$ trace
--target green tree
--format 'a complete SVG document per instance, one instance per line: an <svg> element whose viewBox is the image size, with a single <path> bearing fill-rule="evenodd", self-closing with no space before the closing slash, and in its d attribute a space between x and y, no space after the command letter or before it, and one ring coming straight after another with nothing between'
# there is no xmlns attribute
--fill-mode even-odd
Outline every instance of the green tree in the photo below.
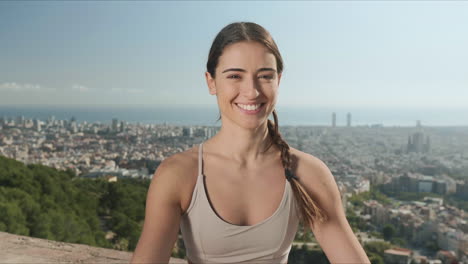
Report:
<svg viewBox="0 0 468 264"><path fill-rule="evenodd" d="M53 225L52 220L49 215L45 212L42 212L38 215L36 224L32 226L31 231L31 236L40 238L49 239L55 239L55 237L51 230L51 226Z"/></svg>
<svg viewBox="0 0 468 264"><path fill-rule="evenodd" d="M0 202L0 222L4 224L0 226L2 227L4 231L11 233L22 235L29 235L29 230L26 225L26 218L21 209L16 203L10 203Z"/></svg>
<svg viewBox="0 0 468 264"><path fill-rule="evenodd" d="M391 240L394 235L396 230L394 226L391 224L386 224L383 229L383 234L384 240L389 241Z"/></svg>
<svg viewBox="0 0 468 264"><path fill-rule="evenodd" d="M428 241L426 241L425 246L428 250L433 252L437 252L440 248L437 242L438 241L430 240Z"/></svg>
<svg viewBox="0 0 468 264"><path fill-rule="evenodd" d="M374 264L375 263L380 263L380 258L383 262L384 252L385 250L391 248L391 244L387 242L378 241L374 241L372 242L368 242L364 244L364 249L368 256L373 258L375 262L372 262L372 260L370 261Z"/></svg>
<svg viewBox="0 0 468 264"><path fill-rule="evenodd" d="M397 245L401 247L406 247L407 243L406 240L400 237L394 237L390 239L391 243Z"/></svg>
<svg viewBox="0 0 468 264"><path fill-rule="evenodd" d="M15 187L11 188L0 187L0 200L2 200L6 203L16 203L19 208L21 209L22 213L26 218L26 227L29 229L35 224L37 216L40 211L40 205L26 192L20 189Z"/></svg>
<svg viewBox="0 0 468 264"><path fill-rule="evenodd" d="M383 258L375 253L371 253L368 255L370 262L371 260L371 264L384 264L384 262Z"/></svg>

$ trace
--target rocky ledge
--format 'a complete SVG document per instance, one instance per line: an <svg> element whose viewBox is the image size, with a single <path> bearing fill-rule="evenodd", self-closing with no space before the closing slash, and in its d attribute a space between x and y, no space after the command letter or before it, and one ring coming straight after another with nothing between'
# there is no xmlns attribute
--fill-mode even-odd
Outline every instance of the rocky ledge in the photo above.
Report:
<svg viewBox="0 0 468 264"><path fill-rule="evenodd" d="M41 263L104 263L129 263L133 252L128 252L89 246L85 245L53 241L45 239L36 238L0 232L0 263L22 263L32 263L36 264ZM171 258L169 263L188 263L181 259Z"/></svg>

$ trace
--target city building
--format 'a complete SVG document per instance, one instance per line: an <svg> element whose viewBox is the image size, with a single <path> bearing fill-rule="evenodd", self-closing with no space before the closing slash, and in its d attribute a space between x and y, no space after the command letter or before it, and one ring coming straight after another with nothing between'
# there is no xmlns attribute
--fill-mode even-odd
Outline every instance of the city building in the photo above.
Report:
<svg viewBox="0 0 468 264"><path fill-rule="evenodd" d="M402 248L391 248L393 249L388 249L384 251L384 263L387 264L410 264L412 258L413 252L410 250Z"/></svg>
<svg viewBox="0 0 468 264"><path fill-rule="evenodd" d="M390 182L384 185L384 188L390 191L395 192L401 191L404 192L429 192L436 193L444 195L448 193L454 193L456 189L455 182L451 179L444 178L442 179L438 179L432 176L424 175L417 173L405 173L400 176L392 178Z"/></svg>
<svg viewBox="0 0 468 264"><path fill-rule="evenodd" d="M112 131L117 132L118 130L118 120L117 118L113 118L112 121Z"/></svg>
<svg viewBox="0 0 468 264"><path fill-rule="evenodd" d="M420 153L428 153L430 150L430 138L425 136L423 132L416 132L409 136L408 139L407 149L407 153L413 152ZM423 139L426 138L425 140Z"/></svg>
<svg viewBox="0 0 468 264"><path fill-rule="evenodd" d="M336 114L334 111L332 114L332 127L336 127Z"/></svg>
<svg viewBox="0 0 468 264"><path fill-rule="evenodd" d="M371 221L377 225L378 226L382 226L386 223L388 222L388 216L386 208L376 200L368 200L370 201L365 201L363 202L364 206L362 214L366 215L370 215L371 219Z"/></svg>
<svg viewBox="0 0 468 264"><path fill-rule="evenodd" d="M120 124L120 132L124 132L125 130L125 125L124 121L121 121Z"/></svg>
<svg viewBox="0 0 468 264"><path fill-rule="evenodd" d="M192 137L193 135L193 128L191 127L183 127L182 130L182 135L185 137Z"/></svg>
<svg viewBox="0 0 468 264"><path fill-rule="evenodd" d="M351 127L351 113L348 112L347 115L347 127Z"/></svg>
<svg viewBox="0 0 468 264"><path fill-rule="evenodd" d="M35 131L40 132L41 132L41 125L40 120L36 119L34 119L33 124L34 124L33 126Z"/></svg>

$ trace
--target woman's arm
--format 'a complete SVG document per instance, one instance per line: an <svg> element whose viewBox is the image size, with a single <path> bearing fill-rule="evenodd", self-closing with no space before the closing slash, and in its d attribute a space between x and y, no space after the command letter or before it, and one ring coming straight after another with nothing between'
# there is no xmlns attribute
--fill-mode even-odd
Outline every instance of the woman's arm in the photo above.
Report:
<svg viewBox="0 0 468 264"><path fill-rule="evenodd" d="M149 263L155 264L158 263L169 263L171 253L178 236L179 226L181 214L180 197L180 186L177 180L180 180L181 170L178 165L175 157L171 156L163 161L158 167L153 177L147 193L145 219L143 229L138 243L131 260L132 264Z"/></svg>
<svg viewBox="0 0 468 264"><path fill-rule="evenodd" d="M347 220L342 205L340 192L332 174L326 165L319 159L307 153L300 152L300 162L298 163L297 174L301 184L306 190L313 200L317 202L318 206L323 209L328 217L328 220L322 223L317 223L311 227L316 239L325 253L328 259L332 264L339 263L354 264L371 263L351 228Z"/></svg>

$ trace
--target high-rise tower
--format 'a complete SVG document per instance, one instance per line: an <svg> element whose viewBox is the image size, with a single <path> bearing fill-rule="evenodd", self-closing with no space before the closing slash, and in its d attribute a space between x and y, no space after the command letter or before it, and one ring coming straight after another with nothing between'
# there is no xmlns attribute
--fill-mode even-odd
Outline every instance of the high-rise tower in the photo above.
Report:
<svg viewBox="0 0 468 264"><path fill-rule="evenodd" d="M121 121L120 124L120 132L124 132L125 130L125 125L124 121Z"/></svg>
<svg viewBox="0 0 468 264"><path fill-rule="evenodd" d="M347 127L351 127L351 113L348 112L347 115Z"/></svg>
<svg viewBox="0 0 468 264"><path fill-rule="evenodd" d="M336 114L334 111L332 114L332 127L336 127Z"/></svg>
<svg viewBox="0 0 468 264"><path fill-rule="evenodd" d="M112 121L112 131L117 132L118 126L118 120L117 118L113 118Z"/></svg>

